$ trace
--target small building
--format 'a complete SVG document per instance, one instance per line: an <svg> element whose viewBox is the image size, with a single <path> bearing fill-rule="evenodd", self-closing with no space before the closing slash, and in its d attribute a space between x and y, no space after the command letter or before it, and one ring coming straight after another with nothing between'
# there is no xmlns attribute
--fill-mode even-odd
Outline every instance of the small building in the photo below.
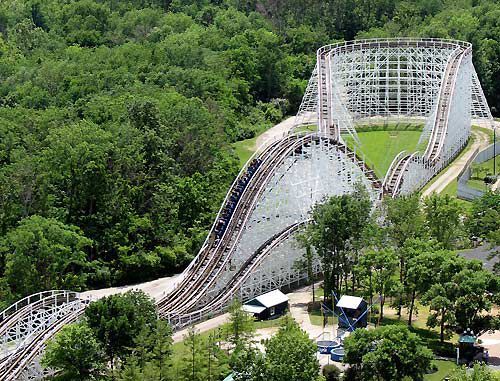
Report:
<svg viewBox="0 0 500 381"><path fill-rule="evenodd" d="M477 339L472 330L468 329L459 336L458 343L458 352L459 362L464 363L470 363L476 360L482 360L483 347L476 346Z"/></svg>
<svg viewBox="0 0 500 381"><path fill-rule="evenodd" d="M362 298L353 296L343 295L338 302L336 306L336 312L339 318L339 328L343 328L348 329L351 327L355 329L358 328L367 326L367 303Z"/></svg>
<svg viewBox="0 0 500 381"><path fill-rule="evenodd" d="M288 297L279 290L275 290L261 295L249 301L242 306L243 310L253 315L257 320L265 320L277 318L282 315L288 308Z"/></svg>

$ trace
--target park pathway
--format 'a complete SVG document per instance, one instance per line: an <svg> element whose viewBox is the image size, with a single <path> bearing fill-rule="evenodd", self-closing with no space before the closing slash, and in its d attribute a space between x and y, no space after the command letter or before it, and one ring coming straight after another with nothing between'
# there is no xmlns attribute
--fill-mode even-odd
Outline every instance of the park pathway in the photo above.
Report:
<svg viewBox="0 0 500 381"><path fill-rule="evenodd" d="M456 180L462 169L464 168L468 161L473 155L476 149L482 150L489 145L489 135L481 131L477 130L473 130L472 133L475 137L474 141L464 154L459 158L452 162L452 163L422 194L422 197L427 197L434 193L441 193L452 181Z"/></svg>

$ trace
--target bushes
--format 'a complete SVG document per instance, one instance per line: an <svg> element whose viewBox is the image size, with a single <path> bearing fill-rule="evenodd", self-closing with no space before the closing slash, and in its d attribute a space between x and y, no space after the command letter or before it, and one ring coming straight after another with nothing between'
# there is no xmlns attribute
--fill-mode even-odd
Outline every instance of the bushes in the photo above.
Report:
<svg viewBox="0 0 500 381"><path fill-rule="evenodd" d="M323 367L322 372L323 376L325 377L325 381L337 381L341 380L341 372L339 368L338 368L334 365L327 365Z"/></svg>

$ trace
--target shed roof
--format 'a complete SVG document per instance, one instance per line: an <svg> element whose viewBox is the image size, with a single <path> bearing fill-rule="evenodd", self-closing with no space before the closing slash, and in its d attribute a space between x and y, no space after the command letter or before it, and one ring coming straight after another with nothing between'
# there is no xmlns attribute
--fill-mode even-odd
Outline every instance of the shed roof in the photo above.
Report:
<svg viewBox="0 0 500 381"><path fill-rule="evenodd" d="M252 305L259 304L267 308L272 307L278 305L282 303L288 302L288 297L279 290L278 289L273 291L263 294L253 299L246 303L246 305Z"/></svg>
<svg viewBox="0 0 500 381"><path fill-rule="evenodd" d="M353 296L343 295L340 299L337 304L337 307L341 308L352 309L357 309L363 301L362 297L357 297Z"/></svg>
<svg viewBox="0 0 500 381"><path fill-rule="evenodd" d="M242 309L246 312L255 314L255 313L259 314L260 313L266 309L266 307L262 306L258 306L246 304L242 306Z"/></svg>
<svg viewBox="0 0 500 381"><path fill-rule="evenodd" d="M233 374L231 374L227 376L224 380L225 381L234 381Z"/></svg>
<svg viewBox="0 0 500 381"><path fill-rule="evenodd" d="M472 335L464 334L459 337L459 343L472 343L472 344L476 342L476 337Z"/></svg>

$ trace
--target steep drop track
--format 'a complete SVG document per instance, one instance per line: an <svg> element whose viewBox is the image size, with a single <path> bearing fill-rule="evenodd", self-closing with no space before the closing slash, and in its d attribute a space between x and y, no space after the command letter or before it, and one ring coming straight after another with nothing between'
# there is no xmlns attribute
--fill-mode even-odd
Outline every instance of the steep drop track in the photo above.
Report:
<svg viewBox="0 0 500 381"><path fill-rule="evenodd" d="M294 233L304 222L298 222L286 228L265 241L235 273L226 285L210 300L202 300L221 272L225 269L238 242L246 222L276 170L289 156L322 139L326 139L344 153L350 160L361 168L375 188L380 188L381 184L370 169L366 167L360 158L345 145L315 134L307 135L291 135L273 143L254 158L250 159L246 166L232 185L206 240L199 253L184 272L180 282L172 292L157 302L159 316L169 319L174 326L178 328L197 321L212 314L222 312L231 300L238 292L242 284L270 253L274 249ZM0 359L0 381L17 380L25 369L31 365L44 349L47 342L65 325L77 321L84 312L87 301L80 300L76 294L69 299L66 290L59 293L54 291L50 296L37 298L24 304L20 304L18 308L10 308L1 315L0 334L11 329L23 319L27 319L37 310L45 311L50 304L56 307L66 297L63 311L59 311L57 318L46 320L41 328L35 329L23 339L22 343L10 343L17 348Z"/></svg>
<svg viewBox="0 0 500 381"><path fill-rule="evenodd" d="M412 161L419 161L431 166L436 165L442 153L446 136L448 132L448 118L450 111L452 95L460 63L467 51L466 49L461 48L457 48L451 56L444 74L437 103L437 107L432 130L426 149L422 156L415 153L404 155L400 152L401 159L391 165L384 181L384 193L394 197L400 192L404 175L409 166Z"/></svg>

